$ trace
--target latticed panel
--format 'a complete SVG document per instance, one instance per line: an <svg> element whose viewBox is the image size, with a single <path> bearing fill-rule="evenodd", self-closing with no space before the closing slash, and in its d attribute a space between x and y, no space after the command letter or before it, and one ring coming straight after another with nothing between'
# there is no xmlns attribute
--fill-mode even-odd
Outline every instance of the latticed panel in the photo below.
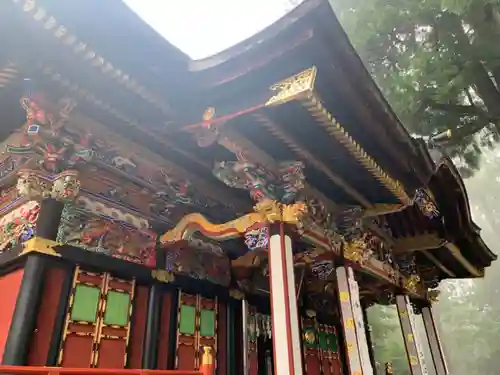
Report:
<svg viewBox="0 0 500 375"><path fill-rule="evenodd" d="M99 328L100 312L102 305L101 294L106 281L106 275L86 272L77 267L75 270L70 298L62 338L61 349L59 355L58 364L65 367L89 367L93 365L95 350L95 340Z"/></svg>
<svg viewBox="0 0 500 375"><path fill-rule="evenodd" d="M204 298L198 295L194 295L183 293L179 293L178 319L176 361L176 368L184 370L195 370L199 368L203 346L211 346L216 352L217 348L217 299L212 299Z"/></svg>
<svg viewBox="0 0 500 375"><path fill-rule="evenodd" d="M199 331L198 340L198 366L199 368L204 345L213 348L214 358L215 360L217 357L217 350L218 346L217 341L217 333L218 329L217 325L218 319L218 307L217 298L210 299L198 296L198 327ZM215 364L215 368L217 368L217 361Z"/></svg>
<svg viewBox="0 0 500 375"><path fill-rule="evenodd" d="M318 349L321 360L323 375L342 375L342 369L339 350L339 342L336 328L332 326L319 324L318 339Z"/></svg>
<svg viewBox="0 0 500 375"><path fill-rule="evenodd" d="M131 281L115 278L107 274L105 286L101 294L102 304L98 335L95 341L95 355L93 364L97 367L116 368L125 367L127 360L127 351L130 335L130 330L133 301L135 289L135 280Z"/></svg>
<svg viewBox="0 0 500 375"><path fill-rule="evenodd" d="M132 312L132 303L135 285L135 281L118 280L107 274L92 273L84 271L77 267L75 271L62 339L61 349L58 364L65 367L104 367L123 368L126 363L126 355L130 332L130 319Z"/></svg>
<svg viewBox="0 0 500 375"><path fill-rule="evenodd" d="M304 357L304 362L306 369L307 374L316 375L321 375L321 363L320 352L318 347L319 343L319 334L317 324L315 318L302 318L302 338Z"/></svg>

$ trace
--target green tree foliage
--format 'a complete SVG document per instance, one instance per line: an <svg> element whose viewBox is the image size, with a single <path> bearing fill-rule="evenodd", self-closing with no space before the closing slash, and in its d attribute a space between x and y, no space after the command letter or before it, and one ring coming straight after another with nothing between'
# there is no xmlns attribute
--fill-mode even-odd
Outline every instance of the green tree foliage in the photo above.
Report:
<svg viewBox="0 0 500 375"><path fill-rule="evenodd" d="M451 156L459 157L470 171L477 170L482 146L491 147L499 137L500 123L500 48L496 46L500 33L500 0L330 0L352 42L376 81L406 127L418 135L431 136L452 129L452 138L447 141L446 146Z"/></svg>

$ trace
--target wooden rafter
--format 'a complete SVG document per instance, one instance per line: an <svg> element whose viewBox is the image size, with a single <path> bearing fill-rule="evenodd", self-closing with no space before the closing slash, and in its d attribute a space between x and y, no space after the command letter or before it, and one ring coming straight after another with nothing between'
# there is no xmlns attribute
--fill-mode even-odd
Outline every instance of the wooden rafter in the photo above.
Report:
<svg viewBox="0 0 500 375"><path fill-rule="evenodd" d="M466 259L461 252L458 246L451 242L450 242L446 244L446 247L460 264L472 275L475 277L480 277L484 276L484 273L479 270Z"/></svg>
<svg viewBox="0 0 500 375"><path fill-rule="evenodd" d="M326 74L322 75L322 79L328 80L330 82L330 86L334 85L339 88L346 97L348 102L351 103L360 110L354 111L356 115L363 124L373 124L376 126L367 126L363 128L371 134L369 135L379 139L386 147L386 151L392 156L393 160L397 162L408 170L409 168L408 164L409 160L400 151L393 147L391 147L393 143L390 139L384 126L374 119L368 111L364 102L356 92L352 85L348 80L348 76L337 67L333 65L331 65L334 74Z"/></svg>
<svg viewBox="0 0 500 375"><path fill-rule="evenodd" d="M403 237L399 238L394 241L393 250L396 255L417 251L434 249L442 247L446 244L446 240L441 239L437 233L426 233L420 235Z"/></svg>
<svg viewBox="0 0 500 375"><path fill-rule="evenodd" d="M434 263L438 268L449 276L453 278L456 278L456 274L448 268L441 263L431 252L422 249L421 253Z"/></svg>
<svg viewBox="0 0 500 375"><path fill-rule="evenodd" d="M112 80L122 87L161 112L166 118L170 120L172 115L172 110L171 105L155 92L153 92L134 77L123 70L116 62L112 62L104 57L100 52L96 50L86 41L78 38L71 28L66 25L62 24L46 10L44 6L33 1L27 5L17 0L12 0L16 5L18 10L26 15L26 21L38 24L43 24L42 32L49 34L66 54L76 54L81 60L85 64L97 71L101 76Z"/></svg>
<svg viewBox="0 0 500 375"><path fill-rule="evenodd" d="M331 182L342 188L346 193L358 202L364 207L370 207L371 205L370 201L350 185L343 179L334 173L322 162L316 158L304 148L297 144L295 140L285 132L284 127L263 114L259 113L252 116L273 135L280 140L292 151L327 176Z"/></svg>

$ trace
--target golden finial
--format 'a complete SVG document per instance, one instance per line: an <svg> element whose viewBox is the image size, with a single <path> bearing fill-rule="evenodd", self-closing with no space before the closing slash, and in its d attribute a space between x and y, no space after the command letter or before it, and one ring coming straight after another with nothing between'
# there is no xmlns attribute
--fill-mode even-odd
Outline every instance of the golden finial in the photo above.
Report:
<svg viewBox="0 0 500 375"><path fill-rule="evenodd" d="M209 346L204 346L203 348L202 365L212 365L214 361L213 360L213 349Z"/></svg>

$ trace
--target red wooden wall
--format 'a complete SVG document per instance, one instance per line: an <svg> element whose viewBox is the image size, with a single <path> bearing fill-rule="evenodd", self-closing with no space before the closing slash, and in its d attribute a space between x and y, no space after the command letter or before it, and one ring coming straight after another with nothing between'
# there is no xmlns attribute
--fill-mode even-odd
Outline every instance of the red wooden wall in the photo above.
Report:
<svg viewBox="0 0 500 375"><path fill-rule="evenodd" d="M218 355L217 362L217 375L228 375L227 360L227 303L223 301L219 301L218 312L217 316L218 320L217 324L218 330L217 334L218 338L217 342L218 346L217 351Z"/></svg>
<svg viewBox="0 0 500 375"><path fill-rule="evenodd" d="M46 366L49 349L62 290L63 281L68 273L63 269L54 267L47 270L45 277L42 298L40 304L36 325L28 357L28 365L35 366Z"/></svg>
<svg viewBox="0 0 500 375"><path fill-rule="evenodd" d="M0 353L2 358L5 345L8 335L11 321L16 304L18 293L21 283L24 271L23 269L18 269L10 273L0 277L0 288L1 292L0 297L1 306L0 311Z"/></svg>
<svg viewBox="0 0 500 375"><path fill-rule="evenodd" d="M170 350L170 346L175 344L175 342L170 342L170 337L171 320L173 304L173 294L170 292L164 292L161 309L160 326L160 332L158 348L158 369L163 370L167 369L168 363L168 357Z"/></svg>
<svg viewBox="0 0 500 375"><path fill-rule="evenodd" d="M136 291L132 321L131 334L129 348L129 358L128 367L134 369L140 369L142 366L142 361L144 336L146 325L147 308L149 292L149 287L145 286L137 286Z"/></svg>

